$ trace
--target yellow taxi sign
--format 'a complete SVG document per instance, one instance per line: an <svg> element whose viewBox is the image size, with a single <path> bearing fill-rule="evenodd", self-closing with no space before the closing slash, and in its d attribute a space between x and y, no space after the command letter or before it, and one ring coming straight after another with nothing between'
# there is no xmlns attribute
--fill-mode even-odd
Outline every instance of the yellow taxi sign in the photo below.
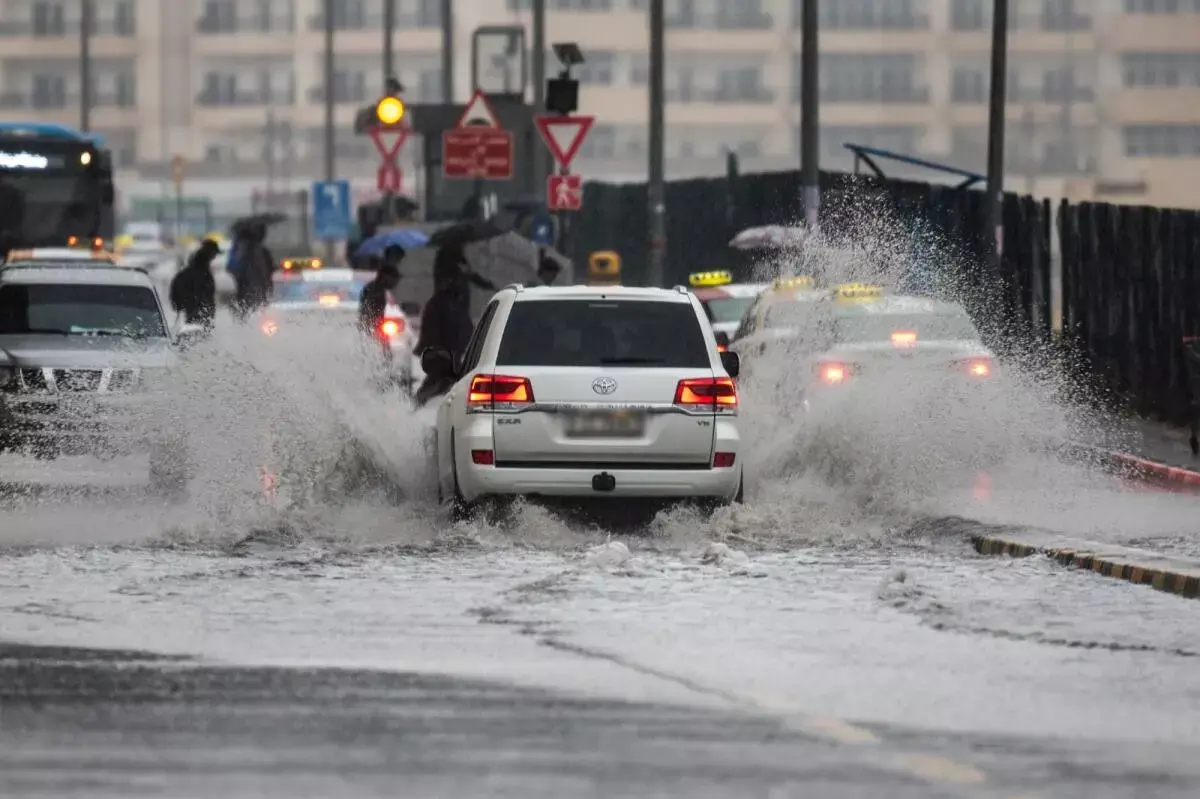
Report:
<svg viewBox="0 0 1200 799"><path fill-rule="evenodd" d="M590 254L588 262L588 283L594 285L616 285L620 284L622 262L620 255L614 251L597 251Z"/></svg>
<svg viewBox="0 0 1200 799"><path fill-rule="evenodd" d="M778 278L773 282L772 287L775 290L803 290L812 289L815 285L815 281L811 276L805 275L797 275Z"/></svg>
<svg viewBox="0 0 1200 799"><path fill-rule="evenodd" d="M836 300L849 302L854 301L868 301L878 299L883 296L883 289L879 286L861 283L849 283L840 285L834 289L833 295Z"/></svg>
<svg viewBox="0 0 1200 799"><path fill-rule="evenodd" d="M385 96L378 101L375 108L375 115L378 122L383 125L388 126L393 126L399 124L404 117L406 110L403 101L397 97L391 96Z"/></svg>
<svg viewBox="0 0 1200 799"><path fill-rule="evenodd" d="M733 279L732 273L726 270L700 272L689 275L689 285L693 287L709 287L725 285L732 283Z"/></svg>
<svg viewBox="0 0 1200 799"><path fill-rule="evenodd" d="M282 268L287 271L306 269L322 269L323 263L320 258L295 258L293 259L285 259L282 263Z"/></svg>

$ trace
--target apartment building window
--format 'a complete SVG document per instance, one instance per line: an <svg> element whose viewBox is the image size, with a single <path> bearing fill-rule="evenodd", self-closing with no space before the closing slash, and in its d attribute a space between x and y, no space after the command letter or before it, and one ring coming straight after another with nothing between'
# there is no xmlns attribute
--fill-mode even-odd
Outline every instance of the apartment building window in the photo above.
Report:
<svg viewBox="0 0 1200 799"><path fill-rule="evenodd" d="M854 144L884 150L903 155L913 155L917 154L922 132L920 128L912 126L823 126L820 131L821 157L832 160L843 159L849 157L849 151L845 148L845 144ZM794 140L799 141L798 130Z"/></svg>
<svg viewBox="0 0 1200 799"><path fill-rule="evenodd" d="M100 131L107 143L108 148L112 156L113 165L119 168L130 168L136 165L137 157L137 131L124 129L122 130L112 130Z"/></svg>
<svg viewBox="0 0 1200 799"><path fill-rule="evenodd" d="M1137 52L1123 54L1123 82L1126 87L1161 88L1169 88L1185 86L1194 87L1200 86L1200 51L1189 53Z"/></svg>
<svg viewBox="0 0 1200 799"><path fill-rule="evenodd" d="M613 0L547 0L546 5L548 10L563 11L580 11L589 12L610 11L613 7ZM532 9L532 0L507 0L507 6L510 11L525 11Z"/></svg>
<svg viewBox="0 0 1200 799"><path fill-rule="evenodd" d="M202 15L197 22L197 30L202 33L215 34L288 32L294 29L294 9L293 0L206 0Z"/></svg>
<svg viewBox="0 0 1200 799"><path fill-rule="evenodd" d="M346 69L336 69L333 76L333 91L335 103L363 103L368 101L368 83L366 74L362 70Z"/></svg>
<svg viewBox="0 0 1200 799"><path fill-rule="evenodd" d="M987 99L990 80L990 75L984 67L955 67L952 76L952 103L975 104L983 103Z"/></svg>
<svg viewBox="0 0 1200 799"><path fill-rule="evenodd" d="M1200 13L1200 0L1125 0L1124 7L1127 14L1163 14Z"/></svg>
<svg viewBox="0 0 1200 799"><path fill-rule="evenodd" d="M415 16L413 23L416 27L421 28L440 27L442 19L442 0L418 0Z"/></svg>
<svg viewBox="0 0 1200 799"><path fill-rule="evenodd" d="M105 34L125 37L134 35L136 31L136 14L133 0L108 0L108 2L99 4L96 13L96 27L99 32Z"/></svg>
<svg viewBox="0 0 1200 799"><path fill-rule="evenodd" d="M772 94L764 85L762 66L744 66L730 69L723 69L718 72L714 100L719 103L765 103L772 101Z"/></svg>
<svg viewBox="0 0 1200 799"><path fill-rule="evenodd" d="M584 63L573 70L574 77L582 83L594 85L612 85L614 81L616 54L610 51L589 51L586 54ZM547 73L552 72L548 68Z"/></svg>
<svg viewBox="0 0 1200 799"><path fill-rule="evenodd" d="M1091 18L1080 12L1076 0L1042 0L1041 27L1048 31L1069 31L1086 30L1091 26Z"/></svg>
<svg viewBox="0 0 1200 799"><path fill-rule="evenodd" d="M1200 125L1139 125L1125 127L1123 132L1126 154L1131 157L1164 158L1200 158Z"/></svg>
<svg viewBox="0 0 1200 799"><path fill-rule="evenodd" d="M37 0L32 7L32 22L33 34L37 36L56 37L65 35L67 31L66 16L63 3L50 0Z"/></svg>
<svg viewBox="0 0 1200 799"><path fill-rule="evenodd" d="M132 68L119 71L102 72L96 76L93 97L96 105L126 108L134 107L136 103L136 76Z"/></svg>
<svg viewBox="0 0 1200 799"><path fill-rule="evenodd" d="M368 14L364 0L341 0L343 1L334 5L333 24L336 30L362 30L368 26Z"/></svg>
<svg viewBox="0 0 1200 799"><path fill-rule="evenodd" d="M213 107L230 106L289 105L294 102L294 78L289 70L254 69L245 71L210 70L203 76L203 88L197 100L201 105Z"/></svg>
<svg viewBox="0 0 1200 799"><path fill-rule="evenodd" d="M838 0L822 3L819 9L819 26L823 28L847 30L878 30L882 29L901 30L921 29L928 26L928 19L922 12L924 5L923 0ZM804 0L792 0L794 28L801 28Z"/></svg>
<svg viewBox="0 0 1200 799"><path fill-rule="evenodd" d="M67 83L65 76L61 74L54 74L40 73L34 75L31 82L31 105L35 108L61 108L66 106L68 102Z"/></svg>
<svg viewBox="0 0 1200 799"><path fill-rule="evenodd" d="M602 160L615 158L617 149L617 127L612 125L595 125L588 134L580 148L578 158L585 160Z"/></svg>
<svg viewBox="0 0 1200 799"><path fill-rule="evenodd" d="M951 26L953 30L962 31L978 30L983 29L990 16L984 0L953 0L951 11Z"/></svg>
<svg viewBox="0 0 1200 799"><path fill-rule="evenodd" d="M1092 100L1094 94L1091 88L1081 85L1075 68L1069 65L1044 70L1042 77L1042 101L1049 103L1055 103Z"/></svg>
<svg viewBox="0 0 1200 799"><path fill-rule="evenodd" d="M872 53L833 53L822 56L820 70L821 98L830 102L888 102L899 103L922 102L929 96L920 73L924 63L918 54L907 53L876 54ZM798 55L795 72L799 74Z"/></svg>

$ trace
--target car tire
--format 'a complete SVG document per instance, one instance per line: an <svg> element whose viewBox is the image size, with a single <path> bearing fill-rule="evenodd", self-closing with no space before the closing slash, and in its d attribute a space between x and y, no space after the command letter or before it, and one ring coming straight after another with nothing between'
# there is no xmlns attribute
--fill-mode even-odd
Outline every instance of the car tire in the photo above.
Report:
<svg viewBox="0 0 1200 799"><path fill-rule="evenodd" d="M455 438L454 431L451 431L450 444L451 462L453 481L453 494L449 503L449 509L452 521L457 522L466 521L473 515L475 508L474 504L467 501L462 495L457 472L457 461L455 447ZM440 492L440 480L439 482L439 494Z"/></svg>

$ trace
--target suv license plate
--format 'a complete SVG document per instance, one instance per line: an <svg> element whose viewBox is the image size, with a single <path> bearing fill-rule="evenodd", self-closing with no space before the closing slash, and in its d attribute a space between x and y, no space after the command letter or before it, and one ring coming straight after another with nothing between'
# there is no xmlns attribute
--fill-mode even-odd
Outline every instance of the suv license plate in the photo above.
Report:
<svg viewBox="0 0 1200 799"><path fill-rule="evenodd" d="M565 433L570 437L640 437L645 432L645 414L631 411L586 411L571 413L565 417Z"/></svg>

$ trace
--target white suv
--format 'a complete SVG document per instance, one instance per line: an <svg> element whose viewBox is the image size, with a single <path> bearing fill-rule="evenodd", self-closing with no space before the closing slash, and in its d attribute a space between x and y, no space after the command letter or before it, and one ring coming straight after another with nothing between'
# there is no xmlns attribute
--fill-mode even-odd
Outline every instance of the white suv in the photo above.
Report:
<svg viewBox="0 0 1200 799"><path fill-rule="evenodd" d="M424 352L423 365L430 377L456 381L440 402L431 450L441 500L463 510L482 499L520 495L575 498L742 501L743 465L738 424L738 355L720 352L699 301L684 288L666 289L615 287L525 287L513 285L498 292L483 313L460 364L453 363L445 349Z"/></svg>

